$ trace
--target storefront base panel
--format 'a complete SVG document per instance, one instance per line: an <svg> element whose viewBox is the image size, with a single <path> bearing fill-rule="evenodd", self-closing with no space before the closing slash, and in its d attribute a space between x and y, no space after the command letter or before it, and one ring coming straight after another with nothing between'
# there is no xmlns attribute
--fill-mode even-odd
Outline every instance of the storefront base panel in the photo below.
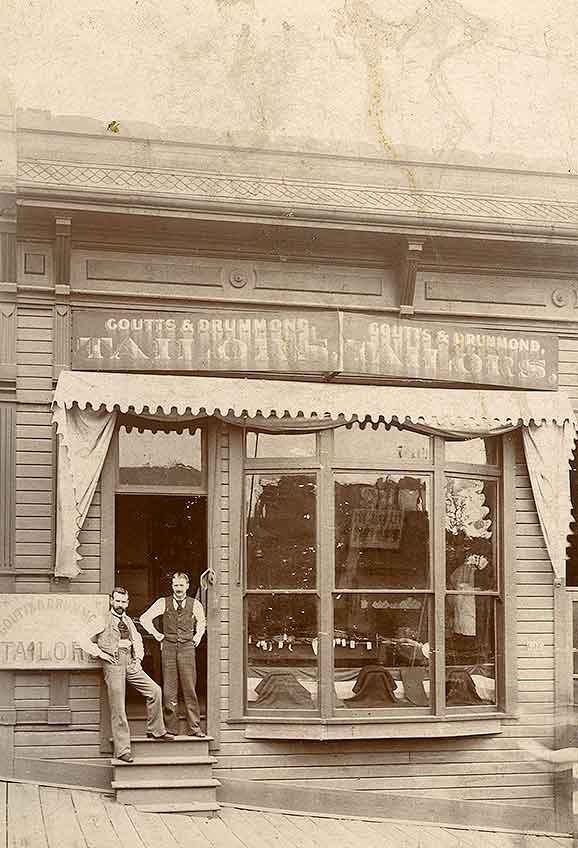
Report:
<svg viewBox="0 0 578 848"><path fill-rule="evenodd" d="M224 778L219 774L220 786L217 797L220 803L286 812L300 811L315 814L348 816L366 818L388 818L398 820L430 822L440 825L455 825L515 829L540 832L569 832L569 821L558 821L551 806L543 806L531 800L525 803L510 800L491 804L466 799L462 796L441 790L435 798L431 792L354 791L350 788L335 788L313 782L297 783L287 781L279 782L248 781L236 778Z"/></svg>

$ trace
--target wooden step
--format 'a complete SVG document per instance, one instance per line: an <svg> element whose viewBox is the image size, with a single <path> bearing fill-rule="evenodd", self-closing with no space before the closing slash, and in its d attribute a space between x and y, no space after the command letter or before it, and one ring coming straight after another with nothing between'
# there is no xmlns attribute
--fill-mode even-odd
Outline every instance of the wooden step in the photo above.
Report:
<svg viewBox="0 0 578 848"><path fill-rule="evenodd" d="M142 781L133 785L128 781L113 781L113 787L116 793L116 799L119 803L136 805L145 804L193 804L199 808L208 804L212 805L216 804L216 790L219 782L215 780L179 780L163 781L163 785L159 785L160 781Z"/></svg>
<svg viewBox="0 0 578 848"><path fill-rule="evenodd" d="M114 761L115 766L114 781L120 781L129 780L134 783L155 779L161 786L167 781L179 779L210 779L212 775L212 766L217 761L213 758L193 757L179 757L172 760L165 758L136 758L133 763L126 763L122 761Z"/></svg>
<svg viewBox="0 0 578 848"><path fill-rule="evenodd" d="M113 757L110 762L111 766L122 768L128 768L132 769L136 766L146 766L150 772L151 766L155 766L155 775L157 766L184 765L190 765L194 766L205 765L211 766L219 762L216 757L155 757L154 760L150 757L135 757L132 763L128 763L123 760L117 760Z"/></svg>
<svg viewBox="0 0 578 848"><path fill-rule="evenodd" d="M208 757L210 737L200 737L178 736L171 742L161 742L157 740L145 737L134 737L131 741L131 751L134 757L151 759L184 756L198 756Z"/></svg>
<svg viewBox="0 0 578 848"><path fill-rule="evenodd" d="M153 778L146 780L133 780L128 776L120 780L113 780L112 787L116 789L133 788L140 788L163 789L176 787L178 788L183 787L202 788L211 787L215 788L221 785L217 779L213 778L202 778L198 779L192 778L168 779L162 782Z"/></svg>

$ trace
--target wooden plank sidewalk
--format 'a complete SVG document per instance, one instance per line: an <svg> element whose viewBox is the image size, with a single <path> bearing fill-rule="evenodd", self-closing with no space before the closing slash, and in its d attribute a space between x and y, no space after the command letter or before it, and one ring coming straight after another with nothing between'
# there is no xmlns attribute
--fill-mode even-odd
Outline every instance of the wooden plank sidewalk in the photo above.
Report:
<svg viewBox="0 0 578 848"><path fill-rule="evenodd" d="M337 845L341 848L381 848L391 845L397 848L572 848L572 839L558 836L538 836L474 830L465 830L421 824L343 819L223 807L219 817L207 818L175 814L146 813L132 807L119 804L99 793L23 782L0 782L0 848L192 848L327 848Z"/></svg>

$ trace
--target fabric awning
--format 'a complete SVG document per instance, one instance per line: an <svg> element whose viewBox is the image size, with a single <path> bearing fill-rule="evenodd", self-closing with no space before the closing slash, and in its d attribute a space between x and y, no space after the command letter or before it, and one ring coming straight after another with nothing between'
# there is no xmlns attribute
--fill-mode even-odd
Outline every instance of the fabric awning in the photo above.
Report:
<svg viewBox="0 0 578 848"><path fill-rule="evenodd" d="M504 427L551 422L561 425L566 421L574 422L574 414L567 396L561 392L423 388L305 382L284 380L139 374L120 374L62 371L53 399L55 404L68 410L75 402L81 409L90 406L95 410L103 407L108 411L192 414L202 413L253 417L260 413L264 416L323 416L379 420L409 422L446 430L487 430Z"/></svg>
<svg viewBox="0 0 578 848"><path fill-rule="evenodd" d="M423 388L336 384L238 378L72 372L62 371L55 391L53 413L59 439L57 486L57 529L55 575L73 577L80 573L79 535L97 486L119 413L130 413L132 423L136 416L184 416L188 421L217 414L234 424L262 430L276 423L275 432L300 429L304 432L353 420L395 422L418 429L440 432L450 438L470 438L495 435L521 427L527 466L540 523L556 579L560 583L564 581L567 537L572 516L569 480L569 463L573 450L576 425L571 403L563 392L541 392Z"/></svg>

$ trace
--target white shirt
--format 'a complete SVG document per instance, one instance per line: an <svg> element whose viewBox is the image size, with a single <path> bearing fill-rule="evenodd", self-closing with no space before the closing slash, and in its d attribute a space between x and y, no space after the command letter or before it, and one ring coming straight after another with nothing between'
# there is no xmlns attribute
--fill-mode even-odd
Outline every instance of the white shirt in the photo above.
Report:
<svg viewBox="0 0 578 848"><path fill-rule="evenodd" d="M154 602L140 617L139 621L145 630L152 635L160 642L163 635L157 629L154 624L154 620L165 613L166 609L166 599L163 597ZM202 604L197 599L193 599L193 614L195 618L195 629L194 638L195 644L199 644L206 630L206 619ZM178 603L173 596L172 599L175 611Z"/></svg>

